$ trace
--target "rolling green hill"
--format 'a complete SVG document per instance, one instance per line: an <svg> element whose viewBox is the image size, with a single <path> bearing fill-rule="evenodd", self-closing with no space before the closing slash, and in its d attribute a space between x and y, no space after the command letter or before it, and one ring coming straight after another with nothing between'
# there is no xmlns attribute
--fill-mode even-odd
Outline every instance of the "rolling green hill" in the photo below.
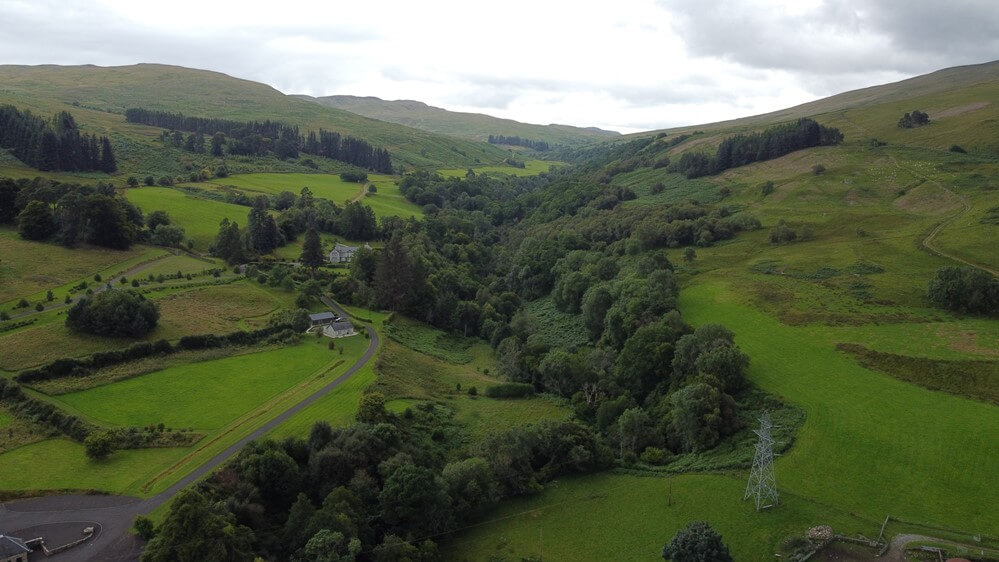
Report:
<svg viewBox="0 0 999 562"><path fill-rule="evenodd" d="M636 133L627 138L643 137L661 132L674 133L698 131L715 132L759 127L774 123L798 118L850 112L862 112L875 106L887 106L900 109L899 115L889 124L893 127L902 113L916 109L928 111L932 119L934 114L946 111L950 114L975 112L970 121L987 124L999 111L992 102L999 87L999 60L985 63L947 68L901 81L846 92L778 111L747 117L699 125Z"/></svg>
<svg viewBox="0 0 999 562"><path fill-rule="evenodd" d="M38 66L0 65L0 104L11 104L46 116L65 109L70 111L84 131L112 135L121 173L182 173L188 164L203 166L208 159L176 150L167 150L155 141L161 129L126 122L123 113L127 108L138 107L182 113L193 116L249 120L275 120L299 126L304 130L323 128L364 139L377 147L388 148L396 164L405 167L458 167L502 162L507 152L483 142L472 142L372 119L288 96L266 85L215 72L154 64L115 67L42 65ZM273 159L256 159L252 162L233 162L242 171L309 171L301 166ZM0 161L0 168L12 170L7 175L33 175L6 154Z"/></svg>
<svg viewBox="0 0 999 562"><path fill-rule="evenodd" d="M321 97L295 96L329 107L336 108L379 120L386 121L437 133L478 141L486 141L490 135L519 136L526 139L546 141L550 144L574 146L616 138L620 133L591 127L585 128L559 124L541 125L524 123L508 119L503 119L483 114L451 111L428 105L422 102L410 100L385 100L375 97L363 97L343 95Z"/></svg>

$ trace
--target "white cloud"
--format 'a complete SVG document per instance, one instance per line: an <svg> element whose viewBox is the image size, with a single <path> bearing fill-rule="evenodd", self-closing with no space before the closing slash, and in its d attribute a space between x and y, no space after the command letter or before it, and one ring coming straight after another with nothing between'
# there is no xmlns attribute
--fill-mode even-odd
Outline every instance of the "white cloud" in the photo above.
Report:
<svg viewBox="0 0 999 562"><path fill-rule="evenodd" d="M388 99L414 99L455 110L483 112L530 122L593 125L628 131L719 120L778 109L848 89L897 79L951 65L985 61L999 51L999 10L992 1L955 0L944 5L897 0L779 1L618 0L612 3L513 0L500 4L451 0L416 2L380 0L352 3L309 0L294 3L175 0L171 2L0 0L5 22L0 34L0 63L117 64L155 62L209 69L263 82L289 93L372 95Z"/></svg>

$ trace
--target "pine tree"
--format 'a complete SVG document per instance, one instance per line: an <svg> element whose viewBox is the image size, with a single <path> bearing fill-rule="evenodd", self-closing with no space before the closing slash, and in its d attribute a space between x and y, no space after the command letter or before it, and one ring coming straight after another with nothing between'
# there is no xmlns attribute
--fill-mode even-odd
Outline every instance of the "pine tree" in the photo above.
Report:
<svg viewBox="0 0 999 562"><path fill-rule="evenodd" d="M101 138L101 162L100 169L106 173L112 173L117 171L117 167L116 160L109 138L105 136Z"/></svg>
<svg viewBox="0 0 999 562"><path fill-rule="evenodd" d="M314 270L324 263L324 256L318 231L314 228L309 228L305 235L302 252L300 258L302 264Z"/></svg>

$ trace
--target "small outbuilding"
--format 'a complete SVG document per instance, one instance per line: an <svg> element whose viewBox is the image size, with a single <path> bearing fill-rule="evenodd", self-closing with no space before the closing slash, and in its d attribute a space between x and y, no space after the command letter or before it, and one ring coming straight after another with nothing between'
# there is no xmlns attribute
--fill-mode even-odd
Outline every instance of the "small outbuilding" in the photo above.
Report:
<svg viewBox="0 0 999 562"><path fill-rule="evenodd" d="M345 337L355 335L356 332L351 322L345 321L337 321L326 326L323 330L323 334L328 337L335 338Z"/></svg>
<svg viewBox="0 0 999 562"><path fill-rule="evenodd" d="M0 562L27 562L29 553L33 551L26 545L22 539L0 534Z"/></svg>
<svg viewBox="0 0 999 562"><path fill-rule="evenodd" d="M333 312L321 312L309 315L310 323L312 327L329 325L340 320Z"/></svg>

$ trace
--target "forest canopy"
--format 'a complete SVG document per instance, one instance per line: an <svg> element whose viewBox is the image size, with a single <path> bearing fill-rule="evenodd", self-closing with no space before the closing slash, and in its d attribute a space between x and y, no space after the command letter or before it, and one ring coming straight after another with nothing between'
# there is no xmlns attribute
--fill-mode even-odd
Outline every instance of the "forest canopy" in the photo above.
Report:
<svg viewBox="0 0 999 562"><path fill-rule="evenodd" d="M105 136L88 135L81 133L72 114L63 110L47 120L28 111L21 111L10 105L1 105L0 110L0 148L8 149L17 158L27 165L43 171L102 171L110 174L117 170L116 158L109 138Z"/></svg>
<svg viewBox="0 0 999 562"><path fill-rule="evenodd" d="M677 161L669 166L670 171L682 173L689 178L693 178L716 174L728 169L780 157L795 151L816 146L836 145L843 141L843 135L838 129L821 125L811 119L803 118L794 122L777 125L756 133L735 135L724 139L718 147L714 156L702 153L688 151L683 153Z"/></svg>

